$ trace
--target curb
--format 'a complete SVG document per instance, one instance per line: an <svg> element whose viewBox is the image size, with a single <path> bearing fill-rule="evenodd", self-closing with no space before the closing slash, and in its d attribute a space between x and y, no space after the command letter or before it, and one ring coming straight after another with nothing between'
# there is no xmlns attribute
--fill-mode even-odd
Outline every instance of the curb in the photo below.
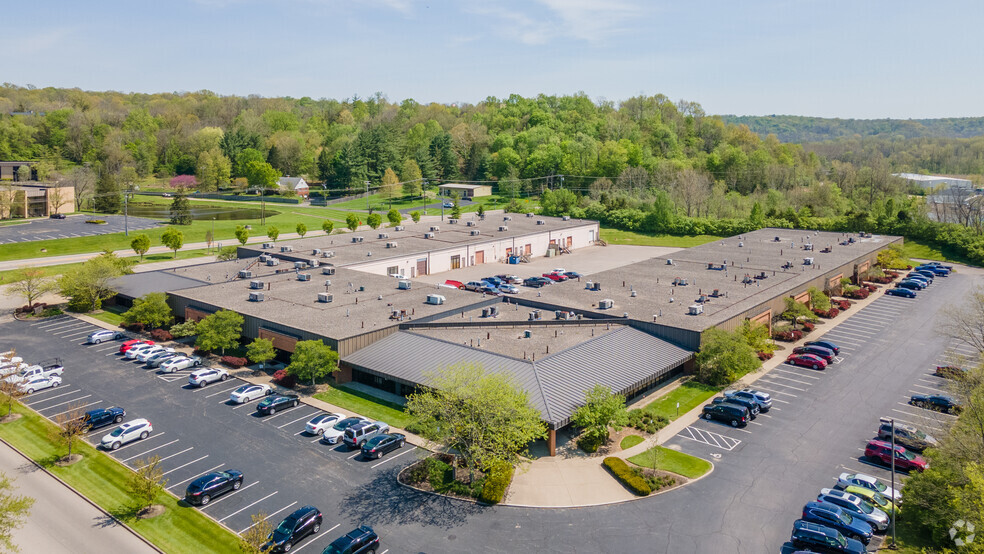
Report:
<svg viewBox="0 0 984 554"><path fill-rule="evenodd" d="M0 437L1 442L43 472L54 479L84 501L104 514L152 549L163 554L165 552L154 544L120 520L116 518L73 487L45 468L19 450L4 439Z"/></svg>

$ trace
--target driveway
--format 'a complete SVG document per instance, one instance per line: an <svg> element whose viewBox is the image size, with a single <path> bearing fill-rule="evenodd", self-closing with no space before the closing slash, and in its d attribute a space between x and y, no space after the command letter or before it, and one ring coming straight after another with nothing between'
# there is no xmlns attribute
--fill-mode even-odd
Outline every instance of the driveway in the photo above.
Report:
<svg viewBox="0 0 984 554"><path fill-rule="evenodd" d="M61 220L53 219L36 219L23 223L0 226L0 244L59 239L116 233L124 231L124 215L73 215ZM161 223L152 219L129 216L127 220L128 229L132 231L143 230L158 227ZM101 225L84 223L89 219L101 219L108 223Z"/></svg>

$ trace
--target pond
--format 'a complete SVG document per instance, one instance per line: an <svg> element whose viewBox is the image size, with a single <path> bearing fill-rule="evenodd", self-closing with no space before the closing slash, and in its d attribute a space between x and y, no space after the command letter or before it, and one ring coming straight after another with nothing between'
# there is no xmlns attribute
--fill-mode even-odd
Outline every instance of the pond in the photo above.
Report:
<svg viewBox="0 0 984 554"><path fill-rule="evenodd" d="M210 220L214 218L218 220L244 220L261 219L261 209L257 208L238 207L233 205L192 205L190 209L192 220ZM128 214L137 217L142 217L160 220L170 220L170 206L165 204L137 203L132 201L128 207ZM266 217L271 217L279 214L279 212L268 208L265 212Z"/></svg>

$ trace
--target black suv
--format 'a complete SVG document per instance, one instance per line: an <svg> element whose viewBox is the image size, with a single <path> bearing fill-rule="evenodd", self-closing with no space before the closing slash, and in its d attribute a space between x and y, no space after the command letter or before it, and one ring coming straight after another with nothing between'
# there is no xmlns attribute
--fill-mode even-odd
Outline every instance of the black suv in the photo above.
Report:
<svg viewBox="0 0 984 554"><path fill-rule="evenodd" d="M744 398L736 397L732 397L730 398L721 396L723 397L717 397L712 400L712 404L732 404L742 406L749 410L750 418L751 420L755 420L760 411L758 403Z"/></svg>
<svg viewBox="0 0 984 554"><path fill-rule="evenodd" d="M859 541L846 538L837 530L819 524L806 522L802 520L794 521L794 526L791 536L791 541L794 547L819 552L860 554L866 552L864 545Z"/></svg>
<svg viewBox="0 0 984 554"><path fill-rule="evenodd" d="M125 417L126 413L124 409L116 406L103 409L97 409L88 411L79 419L86 430L90 430L112 424L122 422Z"/></svg>
<svg viewBox="0 0 984 554"><path fill-rule="evenodd" d="M379 540L378 536L370 526L361 526L360 527L335 540L324 550L322 554L355 554L374 553L379 546Z"/></svg>
<svg viewBox="0 0 984 554"><path fill-rule="evenodd" d="M536 288L540 288L546 285L553 283L553 281L547 278L543 277L531 277L524 280L523 283L524 286Z"/></svg>
<svg viewBox="0 0 984 554"><path fill-rule="evenodd" d="M702 415L706 420L717 420L729 423L732 427L745 426L750 419L750 412L746 407L728 403L720 403L718 404L711 404L703 406Z"/></svg>
<svg viewBox="0 0 984 554"><path fill-rule="evenodd" d="M198 478L191 482L186 489L185 499L188 504L205 506L214 498L224 493L240 489L243 483L244 478L241 472L234 470L209 473Z"/></svg>
<svg viewBox="0 0 984 554"><path fill-rule="evenodd" d="M267 547L271 547L273 552L289 552L294 545L309 534L316 534L320 529L322 522L322 513L315 506L304 506L287 516L270 535Z"/></svg>

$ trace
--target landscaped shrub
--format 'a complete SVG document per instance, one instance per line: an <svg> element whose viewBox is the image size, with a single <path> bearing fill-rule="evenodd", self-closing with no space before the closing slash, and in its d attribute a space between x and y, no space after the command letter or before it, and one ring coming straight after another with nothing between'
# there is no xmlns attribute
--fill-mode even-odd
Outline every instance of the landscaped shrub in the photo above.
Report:
<svg viewBox="0 0 984 554"><path fill-rule="evenodd" d="M52 307L48 308L44 308L40 316L45 317L49 317L65 313L60 309L56 307Z"/></svg>
<svg viewBox="0 0 984 554"><path fill-rule="evenodd" d="M496 504L502 501L513 476L514 469L512 465L506 462L499 461L494 463L486 474L486 477L478 497L479 501L489 504Z"/></svg>
<svg viewBox="0 0 984 554"><path fill-rule="evenodd" d="M90 219L85 221L85 223L90 224L97 224L101 225L102 224L106 224L106 220L96 219Z"/></svg>
<svg viewBox="0 0 984 554"><path fill-rule="evenodd" d="M145 327L143 323L135 322L136 323L127 324L124 328L132 332L138 333L143 332Z"/></svg>
<svg viewBox="0 0 984 554"><path fill-rule="evenodd" d="M870 283L866 283L863 288L867 290L870 293L876 292L878 288L874 285Z"/></svg>
<svg viewBox="0 0 984 554"><path fill-rule="evenodd" d="M582 434L577 441L577 446L587 453L595 453L601 445L605 437L591 434Z"/></svg>
<svg viewBox="0 0 984 554"><path fill-rule="evenodd" d="M221 362L233 368L240 368L246 365L248 362L247 358L232 356L221 356Z"/></svg>
<svg viewBox="0 0 984 554"><path fill-rule="evenodd" d="M652 434L657 432L668 424L669 420L665 416L659 415L654 415L648 412L644 409L635 409L628 412L629 417L628 424L629 426L644 432Z"/></svg>
<svg viewBox="0 0 984 554"><path fill-rule="evenodd" d="M628 465L625 461L620 458L614 457L608 457L604 459L604 464L615 477L633 493L640 496L646 496L650 494L652 490L648 483L634 471Z"/></svg>
<svg viewBox="0 0 984 554"><path fill-rule="evenodd" d="M273 376L273 381L284 387L288 388L292 388L296 386L297 382L296 376L287 373L285 369L281 369L276 371Z"/></svg>
<svg viewBox="0 0 984 554"><path fill-rule="evenodd" d="M794 342L801 339L803 336L803 332L799 330L794 330L790 329L788 330L775 330L772 335L774 339L786 342Z"/></svg>
<svg viewBox="0 0 984 554"><path fill-rule="evenodd" d="M850 308L851 304L849 300L838 299L840 300L834 300L832 301L837 307L840 311L845 311Z"/></svg>
<svg viewBox="0 0 984 554"><path fill-rule="evenodd" d="M815 324L814 324L810 322L804 322L803 324L802 322L803 329L803 333L806 334L815 330Z"/></svg>
<svg viewBox="0 0 984 554"><path fill-rule="evenodd" d="M169 331L162 329L155 329L150 333L152 338L156 341L160 342L173 340L173 337Z"/></svg>
<svg viewBox="0 0 984 554"><path fill-rule="evenodd" d="M43 314L47 307L46 303L37 302L31 305L24 305L15 309L15 313L21 314L22 313L31 313L35 311L35 309L40 308Z"/></svg>
<svg viewBox="0 0 984 554"><path fill-rule="evenodd" d="M757 352L757 355L762 362L766 361L774 357L774 353L770 352Z"/></svg>
<svg viewBox="0 0 984 554"><path fill-rule="evenodd" d="M638 468L634 468L646 482L650 487L653 492L657 491L663 488L674 486L677 482L676 478L669 475L660 475L653 472L646 472Z"/></svg>
<svg viewBox="0 0 984 554"><path fill-rule="evenodd" d="M852 290L847 290L846 291L847 287L845 287L845 291L843 295L847 298L856 299L866 299L871 294L867 288L852 287Z"/></svg>
<svg viewBox="0 0 984 554"><path fill-rule="evenodd" d="M839 311L837 307L832 307L828 310L824 311L816 309L813 310L814 314L822 318L831 319L839 315Z"/></svg>

